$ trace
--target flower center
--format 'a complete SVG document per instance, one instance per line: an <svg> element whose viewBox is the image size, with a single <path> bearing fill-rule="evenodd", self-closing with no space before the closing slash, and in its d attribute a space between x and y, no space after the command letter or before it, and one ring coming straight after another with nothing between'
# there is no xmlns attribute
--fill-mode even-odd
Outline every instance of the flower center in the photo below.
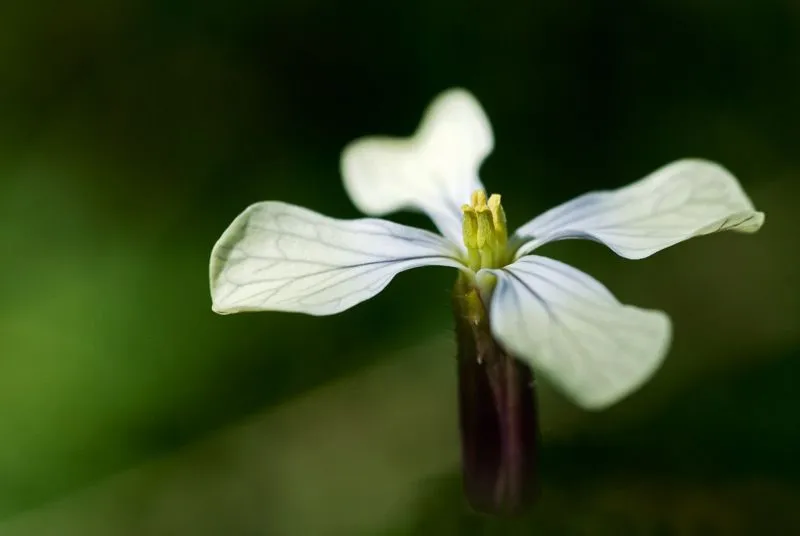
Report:
<svg viewBox="0 0 800 536"><path fill-rule="evenodd" d="M502 207L500 194L492 194L487 200L486 193L482 190L476 190L471 197L471 205L462 205L463 219L463 238L468 254L468 263L470 268L475 271L484 268L500 268L507 262L507 243L508 237L505 212Z"/></svg>

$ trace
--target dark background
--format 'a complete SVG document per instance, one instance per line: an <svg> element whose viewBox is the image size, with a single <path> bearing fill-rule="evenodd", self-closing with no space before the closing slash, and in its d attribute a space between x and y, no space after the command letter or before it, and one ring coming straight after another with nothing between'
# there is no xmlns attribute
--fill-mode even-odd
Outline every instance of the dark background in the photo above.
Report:
<svg viewBox="0 0 800 536"><path fill-rule="evenodd" d="M0 245L3 269L0 309L0 528L4 534L232 534L236 535L417 534L786 534L800 531L800 393L800 285L794 211L800 200L798 138L800 127L800 5L790 0L733 3L716 0L629 2L405 2L76 0L69 2L4 2L0 7ZM675 323L674 349L656 380L607 413L582 413L545 387L541 397L546 445L542 460L543 497L530 516L506 523L467 513L459 488L451 315L448 297L453 271L426 268L401 275L378 297L338 316L322 318L272 313L221 317L211 314L206 265L212 244L236 214L253 201L275 198L339 217L357 217L338 177L338 156L345 143L366 134L410 135L433 96L452 86L466 87L478 97L495 127L496 149L481 170L485 185L502 195L512 227L585 190L622 186L679 157L696 156L719 161L736 174L768 222L757 236L729 234L697 239L639 262L623 261L594 243L548 245L547 253L580 266L608 285L622 301L669 311ZM430 227L421 215L399 214L395 221Z"/></svg>

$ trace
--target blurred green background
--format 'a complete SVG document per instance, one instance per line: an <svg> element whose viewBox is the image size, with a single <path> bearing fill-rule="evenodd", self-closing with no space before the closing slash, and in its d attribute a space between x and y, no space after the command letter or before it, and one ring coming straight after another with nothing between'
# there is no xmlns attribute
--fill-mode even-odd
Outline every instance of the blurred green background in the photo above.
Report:
<svg viewBox="0 0 800 536"><path fill-rule="evenodd" d="M654 0L645 4L596 2L399 2L103 0L0 3L0 242L4 271L0 309L0 535L158 535L655 534L800 534L800 285L796 236L800 162L800 7L793 1ZM481 171L489 190L502 193L511 226L586 190L621 186L674 159L693 155L720 161L737 175L768 222L757 236L721 235L694 240L642 261L623 261L595 243L556 244L544 251L593 273L624 301L669 311L677 334L668 362L653 382L607 413L583 413L546 388L541 393L544 439L542 500L527 518L503 522L471 515L462 502L459 480L449 270L425 269L402 274L380 296L338 316L321 318L284 314L216 316L210 312L206 267L211 246L238 211L255 200L280 199L339 217L357 217L337 176L339 151L351 139L368 134L410 135L431 98L451 86L468 87L481 101L493 123L497 147ZM430 227L421 215L399 214L395 221Z"/></svg>

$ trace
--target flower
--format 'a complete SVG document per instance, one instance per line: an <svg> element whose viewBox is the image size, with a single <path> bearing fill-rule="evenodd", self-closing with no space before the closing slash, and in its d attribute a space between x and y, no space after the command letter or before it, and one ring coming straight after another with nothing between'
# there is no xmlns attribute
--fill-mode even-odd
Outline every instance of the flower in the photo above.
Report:
<svg viewBox="0 0 800 536"><path fill-rule="evenodd" d="M677 160L624 188L587 193L543 213L508 235L500 196L487 196L478 175L479 166L494 146L490 123L473 95L457 88L442 94L430 105L416 134L409 139L374 137L357 140L344 149L340 165L345 187L354 204L368 216L381 216L400 209L419 210L429 215L442 235L376 218L340 220L276 200L252 204L232 222L213 248L210 265L210 281L214 312L225 314L248 311L283 311L322 315L336 314L378 294L398 272L426 265L450 266L461 271L461 279L476 292L474 299L486 305L489 329L502 348L543 375L581 407L603 409L636 389L653 374L664 358L671 338L671 325L666 313L622 304L601 283L585 273L556 260L533 254L540 245L559 240L579 238L601 242L626 259L641 259L690 238L725 230L753 233L761 227L765 215L757 211L733 175L715 163L694 159Z"/></svg>

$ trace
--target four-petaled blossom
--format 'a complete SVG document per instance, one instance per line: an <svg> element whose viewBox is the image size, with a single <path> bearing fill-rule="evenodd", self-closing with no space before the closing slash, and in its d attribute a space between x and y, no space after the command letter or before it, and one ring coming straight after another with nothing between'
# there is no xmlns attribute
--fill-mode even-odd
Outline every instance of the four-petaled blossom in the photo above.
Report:
<svg viewBox="0 0 800 536"><path fill-rule="evenodd" d="M671 338L670 321L665 313L622 304L596 279L559 261L532 254L537 247L556 240L579 238L600 242L627 259L641 259L691 237L727 230L751 233L759 229L764 221L733 176L721 166L704 160L679 160L630 185L616 190L587 193L537 216L508 237L499 196L487 196L478 175L479 166L494 146L490 123L476 100L464 90L449 90L432 102L416 134L409 139L372 137L355 141L344 150L341 165L345 188L356 206L369 216L379 216L401 209L421 210L433 220L441 235L380 219L337 220L300 207L276 201L257 202L237 217L217 242L211 256L210 275L213 310L219 313L273 310L322 315L336 314L378 294L398 272L428 264L459 268L464 279L474 286L486 307L492 336L511 354L541 373L581 407L596 409L606 407L633 391L652 375L664 357Z"/></svg>

